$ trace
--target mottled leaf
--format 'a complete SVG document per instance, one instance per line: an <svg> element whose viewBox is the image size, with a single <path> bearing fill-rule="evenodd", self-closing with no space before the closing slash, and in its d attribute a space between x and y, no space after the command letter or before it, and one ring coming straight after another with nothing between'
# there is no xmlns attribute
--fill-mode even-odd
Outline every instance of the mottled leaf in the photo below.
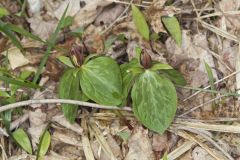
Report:
<svg viewBox="0 0 240 160"><path fill-rule="evenodd" d="M151 70L155 71L159 70L168 69L173 69L170 65L166 64L156 63L157 64L153 64L153 67L152 65Z"/></svg>
<svg viewBox="0 0 240 160"><path fill-rule="evenodd" d="M75 69L70 69L66 71L65 72L61 78L60 80L59 87L59 97L63 99L82 100L84 101L88 99L87 98L82 92L80 88L79 76L77 76L79 70ZM78 107L77 105L69 104L62 104L62 110L67 120L71 123L73 123L75 119L77 114Z"/></svg>
<svg viewBox="0 0 240 160"><path fill-rule="evenodd" d="M134 72L134 69L140 69L143 73L143 69L139 67L139 63L138 63L137 59L134 59L128 63L123 64L120 66L122 78L123 89L123 93L122 98L123 96L123 101L122 105L126 105L126 100L128 96L129 92L132 87L134 83L134 81L138 74L142 72Z"/></svg>
<svg viewBox="0 0 240 160"><path fill-rule="evenodd" d="M176 17L174 16L164 16L163 18L162 16L162 21L167 30L178 45L181 46L182 42L182 38L181 29L178 21Z"/></svg>
<svg viewBox="0 0 240 160"><path fill-rule="evenodd" d="M122 97L121 98L122 92L122 80L119 66L114 60L109 57L98 57L93 59L88 61L88 62L81 66L80 75L80 82L83 93L87 95L90 99L100 104L107 105L118 105L121 103Z"/></svg>
<svg viewBox="0 0 240 160"><path fill-rule="evenodd" d="M162 77L155 72L147 70L139 76L134 85L131 94L132 99L133 103L133 110L134 114L141 123L148 128L161 134L167 129L173 120L177 107L177 97L175 88L171 81L166 78Z"/></svg>
<svg viewBox="0 0 240 160"><path fill-rule="evenodd" d="M12 133L12 136L17 144L21 147L27 152L30 154L32 154L32 147L28 136L24 130L20 128L18 129Z"/></svg>
<svg viewBox="0 0 240 160"><path fill-rule="evenodd" d="M183 76L179 71L172 69L168 69L164 70L158 71L163 74L164 74L164 76L171 80L174 84L182 86L185 86L187 82L186 81Z"/></svg>
<svg viewBox="0 0 240 160"><path fill-rule="evenodd" d="M150 34L149 28L144 16L141 12L136 6L132 4L131 6L132 10L133 20L135 24L138 31L144 39L149 40L149 32Z"/></svg>

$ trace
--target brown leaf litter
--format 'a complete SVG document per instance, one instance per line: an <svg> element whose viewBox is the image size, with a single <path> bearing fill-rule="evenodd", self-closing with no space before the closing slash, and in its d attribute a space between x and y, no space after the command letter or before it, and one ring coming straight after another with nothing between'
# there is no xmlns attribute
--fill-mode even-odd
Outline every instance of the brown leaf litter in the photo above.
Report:
<svg viewBox="0 0 240 160"><path fill-rule="evenodd" d="M74 16L73 25L64 31L58 38L58 43L52 53L41 75L40 85L44 87L28 94L31 99L40 99L57 98L57 85L65 67L55 59L61 55L68 56L72 44L84 45L86 52L109 55L122 64L136 56L135 50L136 46L140 46L150 55L153 60L169 64L182 73L187 81L187 85L196 88L206 88L210 89L208 76L204 65L204 61L211 67L217 91L228 92L234 92L239 89L240 83L238 71L240 67L238 60L239 48L239 42L238 38L240 26L239 12L240 4L239 0L210 1L206 0L175 0L172 5L165 5L170 1L162 0L138 0L128 1L96 0L56 0L52 1L32 0L27 0L26 17L19 18L13 14L3 20L23 27L44 40L48 39L53 32L67 4L69 3L67 16ZM34 105L24 107L22 115L14 114L12 120L11 129L24 128L29 135L35 152L39 143L39 137L46 126L50 121L51 145L44 159L55 160L71 159L123 160L148 160L161 159L166 152L169 159L191 160L240 159L239 137L240 131L239 122L239 101L236 97L222 96L221 92L214 94L203 92L197 93L193 90L177 88L179 100L177 115L175 120L169 129L162 135L153 132L140 125L130 112L120 111L125 118L119 117L116 113L111 111L91 109L80 107L76 122L71 124L62 116L60 104ZM7 39L0 32L0 63L8 53L9 67L12 73L18 75L20 71L36 71L45 50L46 46L18 35L17 36L22 43L27 52L23 54ZM128 8L131 3L138 5L147 19L151 33L157 33L159 38L148 43L142 39L132 21L131 12ZM0 146L3 159L36 159L36 156L30 155L18 148L6 136L4 128L0 132ZM161 22L161 16L175 15L180 22L182 33L182 45L178 46L173 39L169 36ZM21 6L16 2L7 0L0 2L0 6L8 9L11 14L19 13ZM108 49L104 44L109 37L121 35L125 36L124 42L117 39ZM81 39L72 37L69 31L84 26L84 33ZM6 85L1 88L7 90ZM200 106L193 110L189 109Z"/></svg>

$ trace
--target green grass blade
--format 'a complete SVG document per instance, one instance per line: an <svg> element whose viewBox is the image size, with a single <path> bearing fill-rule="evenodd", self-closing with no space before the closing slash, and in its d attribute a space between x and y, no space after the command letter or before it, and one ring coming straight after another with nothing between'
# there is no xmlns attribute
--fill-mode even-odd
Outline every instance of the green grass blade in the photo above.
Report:
<svg viewBox="0 0 240 160"><path fill-rule="evenodd" d="M65 16L68 8L68 4L57 26L54 32L51 37L49 43L48 41L48 46L43 58L42 59L39 67L36 74L35 74L33 82L36 83L39 78L40 74L41 74L42 70L48 59L48 58L50 55L52 49L55 45L57 38L58 33L59 33L62 26L64 22Z"/></svg>
<svg viewBox="0 0 240 160"><path fill-rule="evenodd" d="M45 43L42 39L35 35L34 35L26 30L15 25L11 24L6 24L6 26L8 29L18 33L24 36L31 38L31 39Z"/></svg>
<svg viewBox="0 0 240 160"><path fill-rule="evenodd" d="M8 29L5 23L0 20L0 31L4 33L12 42L12 43L24 53L24 50L20 42L12 31Z"/></svg>
<svg viewBox="0 0 240 160"><path fill-rule="evenodd" d="M205 70L206 69L210 84L212 90L217 90L215 88L213 74L211 67L204 61L205 66Z"/></svg>
<svg viewBox="0 0 240 160"><path fill-rule="evenodd" d="M3 82L17 85L24 87L31 88L39 88L41 87L31 82L24 82L19 80L4 76L0 75L0 81L5 81Z"/></svg>

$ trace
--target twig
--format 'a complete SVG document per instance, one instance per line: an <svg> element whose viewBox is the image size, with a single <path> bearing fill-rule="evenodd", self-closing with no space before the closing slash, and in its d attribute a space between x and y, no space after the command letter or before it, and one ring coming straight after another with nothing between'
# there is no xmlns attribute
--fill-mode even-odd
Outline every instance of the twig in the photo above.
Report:
<svg viewBox="0 0 240 160"><path fill-rule="evenodd" d="M137 4L129 2L127 2L116 0L109 0L109 1L117 3L130 5L133 4L136 6L146 8L150 7L150 4L149 6L147 5Z"/></svg>
<svg viewBox="0 0 240 160"><path fill-rule="evenodd" d="M38 99L40 100L34 99L36 100L31 100L23 101L11 104L5 105L0 107L0 113L7 110L16 108L33 104L45 104L58 103L69 104L73 104L83 106L95 108L103 109L122 110L129 111L133 110L129 107L121 107L113 106L101 105L93 103L86 102L74 100L64 99Z"/></svg>

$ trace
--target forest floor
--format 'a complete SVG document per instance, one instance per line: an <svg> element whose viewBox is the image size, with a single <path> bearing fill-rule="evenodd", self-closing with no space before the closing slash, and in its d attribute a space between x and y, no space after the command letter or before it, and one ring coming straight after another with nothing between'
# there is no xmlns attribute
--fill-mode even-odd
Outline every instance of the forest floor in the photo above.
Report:
<svg viewBox="0 0 240 160"><path fill-rule="evenodd" d="M44 159L49 160L93 160L153 160L157 159L180 160L240 160L240 105L239 101L240 77L240 0L107 0L0 0L0 111L1 115L0 124L0 152L2 160ZM176 86L178 100L176 115L168 129L162 134L153 131L139 122L132 110L132 101L129 97L125 107L119 109L113 105L109 108L104 105L99 105L92 100L85 104L74 102L79 105L72 124L65 118L61 108L64 102L59 100L59 89L61 77L69 66L78 67L78 63L88 54L93 53L110 57L120 65L128 62L137 57L137 46L149 55L153 61L169 65L181 73L186 81L186 86ZM138 8L144 16L136 18L140 25L135 24L132 4ZM177 17L176 22L167 24L163 21L162 17ZM150 36L144 40L145 30L145 19L149 28ZM63 86L67 89L73 87L67 79ZM73 51L81 52L81 56L74 59ZM67 12L63 20L64 11L67 7ZM158 116L168 115L167 111ZM73 96L65 99L74 99ZM48 99L55 100L51 103ZM112 65L106 68L114 68Z"/></svg>

